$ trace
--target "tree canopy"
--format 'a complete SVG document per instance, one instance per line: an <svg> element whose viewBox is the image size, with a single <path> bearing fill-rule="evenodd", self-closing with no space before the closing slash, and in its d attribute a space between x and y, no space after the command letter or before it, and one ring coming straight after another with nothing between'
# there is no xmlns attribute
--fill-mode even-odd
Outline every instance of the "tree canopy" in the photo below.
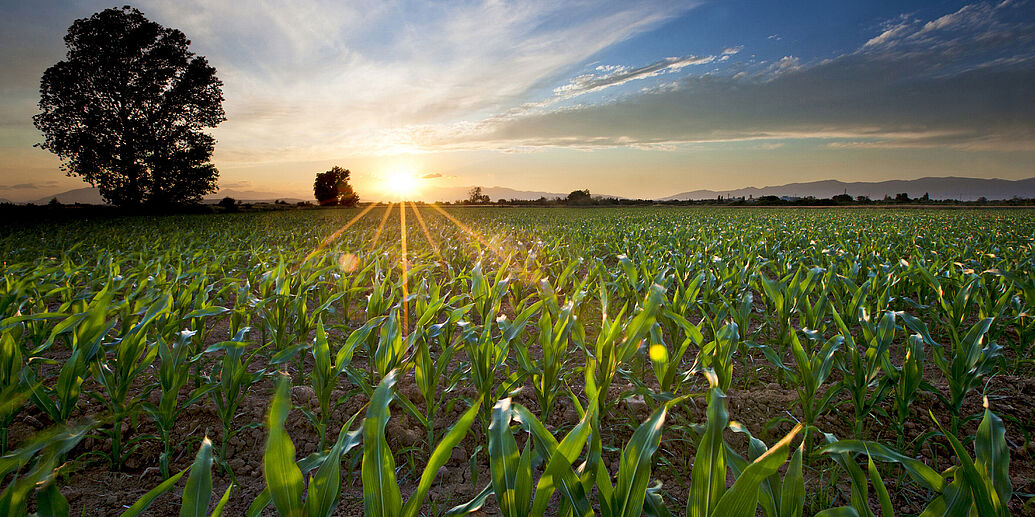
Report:
<svg viewBox="0 0 1035 517"><path fill-rule="evenodd" d="M468 197L467 202L474 204L481 204L490 203L491 199L489 195L483 194L482 186L475 186L470 189L468 193Z"/></svg>
<svg viewBox="0 0 1035 517"><path fill-rule="evenodd" d="M202 131L224 121L222 84L205 58L187 50L190 42L180 30L167 28L147 19L139 10L127 7L107 9L73 23L64 39L67 49L66 59L48 68L41 79L39 110L33 121L45 138L38 146L56 154L63 160L62 169L70 176L78 176L99 189L104 200L119 206L194 202L217 188L218 171L210 161L216 140Z"/></svg>
<svg viewBox="0 0 1035 517"><path fill-rule="evenodd" d="M590 192L587 188L582 190L576 190L571 192L567 197L567 202L570 204L591 204L593 200L592 199Z"/></svg>
<svg viewBox="0 0 1035 517"><path fill-rule="evenodd" d="M359 201L359 197L348 182L351 171L334 165L330 170L317 174L314 184L314 196L321 205L332 205L355 206Z"/></svg>

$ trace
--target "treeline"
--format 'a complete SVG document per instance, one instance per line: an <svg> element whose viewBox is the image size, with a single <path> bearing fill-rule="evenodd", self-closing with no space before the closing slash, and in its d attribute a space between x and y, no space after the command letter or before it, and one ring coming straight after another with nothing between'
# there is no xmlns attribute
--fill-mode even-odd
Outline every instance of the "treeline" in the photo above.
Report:
<svg viewBox="0 0 1035 517"><path fill-rule="evenodd" d="M931 199L927 193L918 198L912 198L906 193L899 193L893 197L888 195L881 199L872 199L867 196L852 196L845 194L837 195L830 198L817 198L813 196L795 197L761 196L757 198L749 197L725 197L720 195L716 198L700 200L679 200L659 201L658 204L671 205L714 205L737 206L878 206L908 205L981 206L1035 206L1035 198L1025 198L1015 197L1005 200L991 200L981 197L976 200L963 201L956 199Z"/></svg>

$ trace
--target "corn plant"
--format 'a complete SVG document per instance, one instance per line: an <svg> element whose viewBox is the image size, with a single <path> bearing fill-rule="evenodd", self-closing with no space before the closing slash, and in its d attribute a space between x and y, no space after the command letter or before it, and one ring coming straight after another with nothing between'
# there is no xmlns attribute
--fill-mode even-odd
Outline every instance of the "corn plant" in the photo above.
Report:
<svg viewBox="0 0 1035 517"><path fill-rule="evenodd" d="M57 488L57 477L63 469L64 456L81 441L95 425L92 421L83 424L58 426L38 433L17 449L0 458L0 479L6 479L11 475L11 480L0 492L0 515L16 517L28 516L28 498L36 491L36 505L39 515L69 515L69 503Z"/></svg>
<svg viewBox="0 0 1035 517"><path fill-rule="evenodd" d="M807 297L823 273L822 268L815 267L809 269L799 268L792 274L771 280L764 274L759 274L760 290L766 295L766 302L774 313L772 325L778 331L777 347L773 347L781 358L785 356L790 346L792 330L791 319L803 307L808 304ZM778 378L783 384L783 371L778 369Z"/></svg>
<svg viewBox="0 0 1035 517"><path fill-rule="evenodd" d="M549 304L543 304L538 326L538 343L543 357L533 360L529 355L528 346L515 346L520 367L531 380L540 411L540 419L548 420L557 396L565 380L567 371L565 367L572 332L576 322L573 315L574 305L571 301L563 307L558 307L555 312L547 308Z"/></svg>
<svg viewBox="0 0 1035 517"><path fill-rule="evenodd" d="M553 494L560 489L564 508L581 516L591 514L587 491L571 467L591 435L591 421L596 415L593 402L580 421L559 443L535 416L523 406L505 397L493 407L488 439L491 483L470 502L451 509L446 515L464 515L479 509L488 495L495 494L501 513L507 517L525 517L531 515L543 515ZM520 452L510 424L516 419L528 436L524 449ZM544 470L533 492L533 442L535 446L535 463L545 462Z"/></svg>
<svg viewBox="0 0 1035 517"><path fill-rule="evenodd" d="M82 392L82 384L89 375L90 367L101 350L101 345L107 333L115 326L115 322L107 319L111 310L110 305L113 293L106 286L93 296L85 310L67 317L58 323L52 330L48 343L53 343L56 337L69 334L68 342L71 349L70 355L61 366L56 382L49 386L36 377L31 377L28 381L32 386L32 402L56 424L65 424L74 410Z"/></svg>
<svg viewBox="0 0 1035 517"><path fill-rule="evenodd" d="M804 438L791 455L786 472L781 479L779 473L772 473L759 484L758 503L766 517L800 517L803 511L805 496L805 487L802 467L806 447L808 428L806 428ZM727 444L725 448L727 463L735 479L739 478L749 465L768 452L769 448L760 440L755 438L746 428L732 421L728 427L735 432L746 434L749 440L749 453L747 458L742 457Z"/></svg>
<svg viewBox="0 0 1035 517"><path fill-rule="evenodd" d="M954 341L949 349L939 345L931 338L925 323L915 318L905 316L903 320L910 329L917 333L934 348L932 356L934 363L942 373L949 386L949 397L935 390L936 396L949 408L951 416L950 426L953 432L958 434L961 427L969 418L961 414L964 400L969 393L980 385L983 378L990 374L1002 349L994 342L985 343L985 337L992 323L992 318L986 318L977 322L959 341Z"/></svg>
<svg viewBox="0 0 1035 517"><path fill-rule="evenodd" d="M686 510L687 517L734 516L752 516L757 512L759 487L787 461L791 441L803 429L799 423L782 439L741 469L733 485L727 489L725 482L727 466L726 446L722 434L729 423L724 394L717 386L714 380L708 394L708 409L704 432L699 443L691 473L690 488Z"/></svg>
<svg viewBox="0 0 1035 517"><path fill-rule="evenodd" d="M248 509L249 515L255 515L271 502L279 515L306 517L329 516L334 511L340 497L341 475L340 457L358 444L359 434L348 430L355 416L344 425L336 443L321 461L315 473L310 474L307 490L300 466L296 463L294 446L283 425L291 408L290 397L290 378L282 373L276 383L276 389L267 420L268 432L264 456L264 476L267 488ZM303 499L303 490L307 493Z"/></svg>
<svg viewBox="0 0 1035 517"><path fill-rule="evenodd" d="M922 386L929 390L933 389L923 379L923 374L926 357L923 337L919 334L914 334L909 336L901 367L890 367L887 372L894 387L895 422L897 430L897 446L902 447L905 433L905 424L910 415L910 408Z"/></svg>
<svg viewBox="0 0 1035 517"><path fill-rule="evenodd" d="M858 345L850 330L836 309L832 307L832 314L844 341L841 364L844 376L842 384L849 395L854 413L855 437L860 438L864 437L867 417L883 400L891 386L890 377L882 374L882 365L889 364L888 351L895 336L895 313L890 311L884 313L879 322L875 326L864 309L857 317L863 338L862 348Z"/></svg>
<svg viewBox="0 0 1035 517"><path fill-rule="evenodd" d="M395 472L394 458L385 438L385 427L390 417L389 405L394 397L392 389L399 372L391 371L381 382L375 390L362 425L363 448L362 465L362 476L364 507L364 515L375 517L415 517L423 504L440 468L446 464L454 447L461 442L475 420L479 410L480 401L476 401L461 417L434 448L421 475L415 492L403 504Z"/></svg>
<svg viewBox="0 0 1035 517"><path fill-rule="evenodd" d="M471 304L449 311L446 321L429 326L419 337L414 360L414 380L424 401L426 412L423 417L429 449L436 442L434 424L439 407L453 386L460 381L460 372L451 370L450 362L460 348L454 342L454 335L460 321L471 310ZM432 358L431 347L432 342L438 342L436 357ZM452 401L446 403L447 409L451 407Z"/></svg>
<svg viewBox="0 0 1035 517"><path fill-rule="evenodd" d="M258 424L247 424L240 427L236 421L238 409L251 386L260 381L265 375L265 370L249 371L252 361L256 358L263 347L251 347L244 339L250 329L244 326L232 340L214 344L204 351L208 354L223 352L222 360L216 362L210 375L211 381L215 386L209 393L222 426L219 459L224 462L223 467L232 474L229 465L225 463L227 445L231 438L245 428L256 426Z"/></svg>
<svg viewBox="0 0 1035 517"><path fill-rule="evenodd" d="M19 388L22 384L22 371L24 367L22 352L20 347L15 340L12 332L1 332L0 337L0 393L5 401L16 397L20 392ZM18 412L21 408L20 404L14 405L8 410L0 413L0 456L7 454L8 430Z"/></svg>
<svg viewBox="0 0 1035 517"><path fill-rule="evenodd" d="M728 391L732 382L733 374L733 357L740 341L739 327L736 323L730 322L724 325L715 332L715 339L703 345L696 359L692 370L696 371L708 369L714 372L717 378L717 386L724 391Z"/></svg>
<svg viewBox="0 0 1035 517"><path fill-rule="evenodd" d="M124 337L109 345L90 366L94 379L103 387L105 397L94 393L90 395L106 405L111 414L112 424L109 430L101 430L111 438L111 450L108 459L113 470L120 471L126 458L133 452L142 439L151 437L139 436L124 444L122 425L127 418L135 422L137 411L143 403L146 392L130 396L130 389L138 378L150 367L158 352L158 347L148 341L149 327L159 316L168 311L171 303L171 297L166 294L157 299Z"/></svg>
<svg viewBox="0 0 1035 517"><path fill-rule="evenodd" d="M621 308L613 319L608 314L609 298L605 287L601 285L599 298L601 307L601 328L594 346L587 354L586 373L593 375L593 383L601 393L607 393L618 371L621 364L629 362L639 350L641 343L649 334L666 300L665 288L654 283L649 289L637 313L628 319L623 318L626 308ZM607 413L617 400L604 402L601 413Z"/></svg>
<svg viewBox="0 0 1035 517"><path fill-rule="evenodd" d="M823 386L833 371L837 359L836 355L844 341L843 335L835 335L824 342L821 335L813 331L805 331L810 346L806 349L799 340L797 332L793 333L790 348L794 362L790 368L778 362L777 366L786 370L798 396L797 403L802 412L802 423L808 428L816 428L818 418L829 410L836 396L842 391L844 383L828 386L823 391ZM802 442L807 459L811 451L807 445L808 433Z"/></svg>
<svg viewBox="0 0 1035 517"><path fill-rule="evenodd" d="M144 513L154 501L159 496L170 491L183 476L189 472L188 479L182 491L180 517L220 517L223 513L224 509L230 498L234 484L229 485L211 513L208 513L212 494L212 481L213 449L211 441L205 436L192 465L169 477L163 482L148 492L122 513L120 517L135 517Z"/></svg>
<svg viewBox="0 0 1035 517"><path fill-rule="evenodd" d="M192 365L199 361L200 355L191 355L191 344L194 331L182 331L177 336L176 340L171 343L159 336L157 345L159 404L144 403L143 408L155 421L163 448L159 464L163 477L168 479L171 474L169 469L172 455L172 440L171 433L179 416L184 409L204 398L217 385L210 383L205 383L191 391L182 405L179 399L181 390L188 384Z"/></svg>
<svg viewBox="0 0 1035 517"><path fill-rule="evenodd" d="M950 444L958 463L940 474L920 461L902 454L882 444L870 441L850 440L839 441L827 434L828 444L822 448L822 452L829 455L850 473L852 480L851 506L859 516L872 515L869 509L866 478L853 458L856 454L867 454L870 481L878 493L884 517L891 517L890 500L872 459L895 463L902 467L913 481L936 494L928 503L922 514L926 516L1008 516L1007 503L1013 494L1009 473L1009 455L1002 420L990 410L986 398L984 412L974 440L975 457L971 457L962 443L955 435L946 431L931 413L931 418Z"/></svg>
<svg viewBox="0 0 1035 517"><path fill-rule="evenodd" d="M352 332L336 353L332 362L331 354L326 332L322 321L317 322L316 335L313 342L312 353L314 360L314 367L311 373L311 382L319 404L319 416L313 415L307 408L300 408L306 417L314 426L317 430L319 438L318 450L324 450L326 430L331 411L331 398L332 392L339 384L339 377L349 368L355 349L362 343L381 319L375 319Z"/></svg>
<svg viewBox="0 0 1035 517"><path fill-rule="evenodd" d="M681 315L669 309L664 309L657 323L650 329L650 345L648 349L648 355L651 361L655 375L662 393L678 393L682 384L692 375L689 370L685 371L681 369L682 360L691 345L700 348L704 343L704 338L700 329L701 325L694 325ZM680 333L684 336L679 346L670 351L670 346L664 342L664 331L667 327L670 336L676 336Z"/></svg>
<svg viewBox="0 0 1035 517"><path fill-rule="evenodd" d="M495 320L495 325L490 321L485 324L480 332L474 329L467 331L463 337L464 349L469 362L467 366L471 380L476 390L479 403L482 409L480 417L483 431L487 431L490 419L487 408L503 394L509 393L520 384L522 378L515 372L511 372L507 360L513 342L524 328L528 321L540 306L540 301L528 307L511 322L504 315ZM493 327L498 327L499 335L493 337ZM497 381L497 374L502 376L506 379L501 383Z"/></svg>

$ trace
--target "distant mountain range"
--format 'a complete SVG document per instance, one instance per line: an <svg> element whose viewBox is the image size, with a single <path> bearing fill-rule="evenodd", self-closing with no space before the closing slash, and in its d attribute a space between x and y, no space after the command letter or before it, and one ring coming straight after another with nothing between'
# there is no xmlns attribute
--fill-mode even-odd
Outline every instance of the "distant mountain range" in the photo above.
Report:
<svg viewBox="0 0 1035 517"><path fill-rule="evenodd" d="M693 200L714 199L720 195L724 197L752 197L757 198L762 196L827 198L846 193L852 197L867 196L875 200L905 192L913 199L921 197L926 193L932 199L954 199L962 201L972 201L982 197L991 200L1003 200L1015 197L1030 198L1035 197L1035 177L1021 180L986 179L955 177L927 177L913 180L895 180L876 182L846 182L831 180L789 184L759 188L752 187L725 191L697 190L680 193L659 200Z"/></svg>
<svg viewBox="0 0 1035 517"><path fill-rule="evenodd" d="M970 202L981 197L991 200L1010 199L1014 197L1035 198L1035 177L1021 180L986 179L955 177L926 177L913 180L896 180L877 182L846 182L831 180L787 184L760 188L752 187L725 191L707 190L689 191L658 199L658 201L715 199L719 196L754 198L765 196L830 198L845 193L853 197L864 196L877 200L904 192L914 199L928 194L931 199L955 199ZM278 200L293 203L312 199L263 191L225 189L204 197L204 203L216 203L224 197L230 197L243 202L271 202ZM483 187L482 192L494 201L501 199L533 200L541 198L565 198L567 193L519 190L500 186ZM64 204L104 204L97 188L86 187L44 197L31 202L44 205L54 198ZM429 202L453 202L467 198L471 186L461 187L430 187L423 190L421 198ZM363 201L378 200L377 196L364 196ZM621 197L606 195L594 195L594 197Z"/></svg>

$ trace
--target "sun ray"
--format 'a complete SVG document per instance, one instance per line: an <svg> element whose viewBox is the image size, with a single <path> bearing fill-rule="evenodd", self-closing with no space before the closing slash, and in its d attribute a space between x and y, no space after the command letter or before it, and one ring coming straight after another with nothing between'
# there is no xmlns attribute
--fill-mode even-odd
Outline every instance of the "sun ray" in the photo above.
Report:
<svg viewBox="0 0 1035 517"><path fill-rule="evenodd" d="M370 245L370 249L369 253L373 253L381 233L388 218L391 212L393 202L389 202L386 208L383 216L378 226L373 239Z"/></svg>
<svg viewBox="0 0 1035 517"><path fill-rule="evenodd" d="M400 263L402 275L402 280L403 302L402 306L403 312L403 338L405 339L408 334L408 321L409 317L408 308L408 256L407 239L405 202L399 202L400 224L400 236L401 254Z"/></svg>
<svg viewBox="0 0 1035 517"><path fill-rule="evenodd" d="M436 204L431 204L430 206L444 216L462 230L468 234L485 247L494 253L504 262L503 266L510 270L512 257L504 253L502 249L493 245L487 241L480 235L440 207Z"/></svg>
<svg viewBox="0 0 1035 517"><path fill-rule="evenodd" d="M339 229L327 237L311 252L303 259L300 265L305 263L331 243L337 239L341 234L358 221L380 203L376 202L370 204L358 214L355 216Z"/></svg>
<svg viewBox="0 0 1035 517"><path fill-rule="evenodd" d="M425 221L416 204L411 202L411 206L429 244L432 248L436 256L440 261L443 260L439 249L437 245L434 241L426 224Z"/></svg>

